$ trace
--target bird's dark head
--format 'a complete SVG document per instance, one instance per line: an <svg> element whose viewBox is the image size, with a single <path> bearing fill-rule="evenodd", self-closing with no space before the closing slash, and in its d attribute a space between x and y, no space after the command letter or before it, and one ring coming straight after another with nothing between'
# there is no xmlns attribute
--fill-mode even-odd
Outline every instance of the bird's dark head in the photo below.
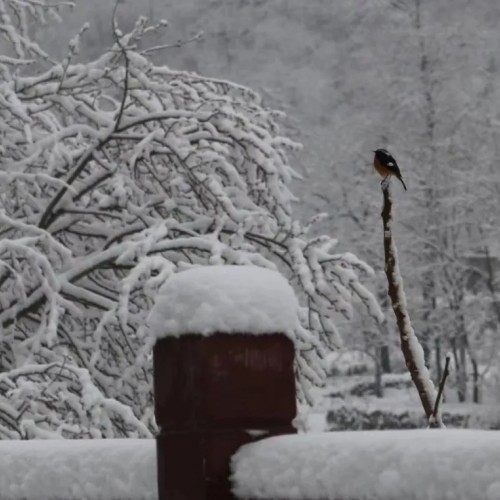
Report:
<svg viewBox="0 0 500 500"><path fill-rule="evenodd" d="M378 149L373 151L375 154L375 159L376 159L381 162L381 163L386 164L389 162L394 162L395 164L395 161L392 155L385 149L380 148Z"/></svg>
<svg viewBox="0 0 500 500"><path fill-rule="evenodd" d="M377 157L385 157L390 156L390 153L385 149L380 148L373 151Z"/></svg>

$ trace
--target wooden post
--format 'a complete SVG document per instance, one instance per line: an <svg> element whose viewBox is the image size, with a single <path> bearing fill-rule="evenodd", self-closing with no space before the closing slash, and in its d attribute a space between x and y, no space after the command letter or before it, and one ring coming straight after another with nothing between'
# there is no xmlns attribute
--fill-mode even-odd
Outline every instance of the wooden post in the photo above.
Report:
<svg viewBox="0 0 500 500"><path fill-rule="evenodd" d="M243 444L270 436L296 432L291 423L296 414L296 402L293 342L283 334L252 335L248 334L218 334L209 336L186 335L177 338L168 337L158 340L154 349L154 382L156 419L160 430L157 440L157 452L159 500L226 500L234 498L230 493L229 466L231 456Z"/></svg>

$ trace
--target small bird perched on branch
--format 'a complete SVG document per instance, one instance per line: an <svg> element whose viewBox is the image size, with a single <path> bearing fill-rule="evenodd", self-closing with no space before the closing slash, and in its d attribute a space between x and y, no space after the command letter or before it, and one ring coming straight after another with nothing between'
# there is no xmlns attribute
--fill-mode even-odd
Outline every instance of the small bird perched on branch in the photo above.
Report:
<svg viewBox="0 0 500 500"><path fill-rule="evenodd" d="M404 182L398 165L395 159L387 150L383 149L378 149L372 152L376 153L375 154L374 159L374 166L376 170L382 177L386 178L390 176L396 176L400 180L403 185L404 189L407 190L406 186Z"/></svg>

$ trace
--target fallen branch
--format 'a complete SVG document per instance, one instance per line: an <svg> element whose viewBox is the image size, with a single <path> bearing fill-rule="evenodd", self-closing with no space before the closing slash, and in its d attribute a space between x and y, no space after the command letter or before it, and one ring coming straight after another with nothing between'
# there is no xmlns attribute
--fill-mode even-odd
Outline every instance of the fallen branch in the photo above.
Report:
<svg viewBox="0 0 500 500"><path fill-rule="evenodd" d="M397 249L392 236L392 201L389 181L385 180L381 183L384 201L382 214L384 234L385 270L388 282L388 291L395 315L400 336L401 346L405 361L413 382L418 392L427 420L432 418L433 426L444 427L439 410L434 416L434 403L436 399L436 391L425 362L423 349L413 330L407 310L402 278L399 269Z"/></svg>

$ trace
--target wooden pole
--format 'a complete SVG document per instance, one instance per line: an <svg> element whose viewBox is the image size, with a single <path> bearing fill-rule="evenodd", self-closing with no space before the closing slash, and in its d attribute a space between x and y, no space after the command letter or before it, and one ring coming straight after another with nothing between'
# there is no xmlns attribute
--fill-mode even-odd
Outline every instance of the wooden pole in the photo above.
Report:
<svg viewBox="0 0 500 500"><path fill-rule="evenodd" d="M296 415L296 402L293 342L283 334L254 335L246 334L216 334L211 336L187 335L178 338L168 337L159 340L154 347L154 382L156 419L160 430L157 440L157 453L159 500L228 500L234 498L230 492L229 467L231 456L242 445L261 438L296 432L291 423Z"/></svg>

